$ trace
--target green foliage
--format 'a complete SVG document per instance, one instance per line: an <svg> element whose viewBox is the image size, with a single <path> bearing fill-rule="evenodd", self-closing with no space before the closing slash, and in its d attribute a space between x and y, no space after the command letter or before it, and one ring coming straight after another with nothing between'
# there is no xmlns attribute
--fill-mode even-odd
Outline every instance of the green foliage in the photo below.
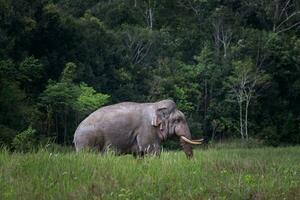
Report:
<svg viewBox="0 0 300 200"><path fill-rule="evenodd" d="M6 146L11 147L11 144L17 132L16 131L12 129L7 127L0 124L0 148L1 148Z"/></svg>
<svg viewBox="0 0 300 200"><path fill-rule="evenodd" d="M78 94L76 89L71 83L65 82L58 82L49 81L49 83L46 88L43 92L41 96L41 100L43 104L48 105L59 111L63 111L66 107L66 109L70 109L74 107L75 105Z"/></svg>
<svg viewBox="0 0 300 200"><path fill-rule="evenodd" d="M105 104L109 101L109 95L98 93L91 87L87 86L84 82L78 85L73 82L75 78L76 69L76 65L72 63L67 63L65 68L62 73L61 80L60 82L55 82L50 80L46 88L43 92L40 98L42 103L43 104L51 106L52 109L59 111L68 110L72 110L77 111L82 114L86 114Z"/></svg>
<svg viewBox="0 0 300 200"><path fill-rule="evenodd" d="M48 133L53 131L50 130L55 130L56 134L57 142L62 143L67 143L73 135L73 131L69 131L69 129L73 130L75 129L74 125L78 124L80 119L96 109L101 106L109 102L110 96L101 93L97 93L93 88L88 86L85 83L77 84L73 81L75 80L77 71L75 63L67 63L61 75L61 78L59 82L49 80L48 84L45 89L40 96L40 107L45 110L47 114L46 121L48 129ZM76 120L76 123L70 123L71 119L72 121ZM61 121L57 120L60 119Z"/></svg>
<svg viewBox="0 0 300 200"><path fill-rule="evenodd" d="M280 136L275 126L268 126L264 128L263 128L261 132L261 139L262 137L267 145L278 146L280 143Z"/></svg>
<svg viewBox="0 0 300 200"><path fill-rule="evenodd" d="M68 64L67 62L61 76L61 82L64 82L69 83L73 81L76 77L74 76L76 76L75 72L76 74L76 70L77 66L74 63L70 62Z"/></svg>
<svg viewBox="0 0 300 200"><path fill-rule="evenodd" d="M26 57L20 64L18 70L22 77L20 77L20 79L21 81L26 83L27 84L33 82L34 80L38 80L42 77L43 69L43 65L38 61L40 60L36 59L32 56L30 57Z"/></svg>
<svg viewBox="0 0 300 200"><path fill-rule="evenodd" d="M256 75L255 97L249 105L249 135L267 140L275 144L299 144L300 88L299 77L300 49L299 28L299 4L294 1L281 2L263 1L214 1L200 0L160 1L114 0L108 1L84 0L28 1L23 0L13 1L0 1L0 124L9 129L18 131L23 130L31 124L37 129L37 134L40 138L56 136L59 143L71 143L74 130L83 117L99 107L110 102L135 101L139 102L154 101L166 98L172 98L187 117L193 133L215 140L239 136L239 113L238 106L228 101L232 99L232 89L236 87L242 74L248 74L250 79Z"/></svg>
<svg viewBox="0 0 300 200"><path fill-rule="evenodd" d="M1 105L0 114L0 124L2 124L8 127L9 128L16 129L23 125L22 120L21 122L23 115L24 117L26 105L24 105L24 101L26 96L24 92L20 89L18 82L12 81L10 81L6 79L2 79L1 81L0 79L0 107Z"/></svg>
<svg viewBox="0 0 300 200"><path fill-rule="evenodd" d="M177 105L179 109L186 113L190 113L194 108L192 103L190 102L188 102L187 98L188 98L186 93L184 89L179 87L176 85L174 85L174 97L177 101L176 100L177 104Z"/></svg>
<svg viewBox="0 0 300 200"><path fill-rule="evenodd" d="M35 137L36 132L37 131L30 126L27 129L20 133L16 135L12 142L12 145L15 150L19 152L23 152L23 153L31 151L35 146L36 144L36 135Z"/></svg>
<svg viewBox="0 0 300 200"><path fill-rule="evenodd" d="M109 102L109 100L110 96L105 94L100 93L96 93L96 92L92 87L88 87L86 84L82 83L79 86L79 92L80 94L77 100L76 105L76 110L80 112L81 114L85 114L85 115L95 110L100 107Z"/></svg>
<svg viewBox="0 0 300 200"><path fill-rule="evenodd" d="M17 72L16 68L14 64L11 60L0 60L0 75L1 79L6 78L6 79L11 78L17 74Z"/></svg>

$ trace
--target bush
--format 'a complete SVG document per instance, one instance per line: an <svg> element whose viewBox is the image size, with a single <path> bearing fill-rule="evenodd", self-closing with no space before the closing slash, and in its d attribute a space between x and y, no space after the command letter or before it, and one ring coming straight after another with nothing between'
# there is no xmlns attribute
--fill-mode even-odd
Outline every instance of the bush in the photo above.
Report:
<svg viewBox="0 0 300 200"><path fill-rule="evenodd" d="M22 132L15 136L15 137L13 140L12 145L16 151L23 152L27 152L31 150L35 147L36 143L35 134L36 132L37 131L30 126L26 129L26 130Z"/></svg>
<svg viewBox="0 0 300 200"><path fill-rule="evenodd" d="M3 125L0 125L0 147L5 147L5 146L9 148L16 134L16 131Z"/></svg>
<svg viewBox="0 0 300 200"><path fill-rule="evenodd" d="M274 146L278 146L280 143L280 134L278 132L276 127L274 126L268 126L264 128L263 129L260 134L260 137L263 138L265 144Z"/></svg>

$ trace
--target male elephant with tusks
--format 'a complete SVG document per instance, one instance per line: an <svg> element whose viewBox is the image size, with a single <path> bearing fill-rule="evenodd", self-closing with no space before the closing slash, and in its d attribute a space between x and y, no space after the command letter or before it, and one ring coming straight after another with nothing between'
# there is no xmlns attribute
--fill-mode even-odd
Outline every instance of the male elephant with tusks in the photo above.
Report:
<svg viewBox="0 0 300 200"><path fill-rule="evenodd" d="M104 152L108 148L112 149L122 154L131 153L135 155L143 155L146 153L159 155L161 142L171 136L175 135L180 138L180 143L187 157L191 158L193 155L191 144L201 144L203 140L192 140L190 131L184 115L181 111L176 108L176 104L171 100L164 100L154 103L143 103L125 102L100 108L91 114L81 122L76 131L74 137L74 141L77 152L83 149L95 149Z"/></svg>

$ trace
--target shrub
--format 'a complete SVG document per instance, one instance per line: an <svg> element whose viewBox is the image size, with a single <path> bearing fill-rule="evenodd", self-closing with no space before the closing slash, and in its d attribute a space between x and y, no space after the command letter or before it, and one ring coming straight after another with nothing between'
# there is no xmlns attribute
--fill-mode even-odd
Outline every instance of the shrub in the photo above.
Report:
<svg viewBox="0 0 300 200"><path fill-rule="evenodd" d="M29 126L27 129L15 136L15 137L13 140L12 145L16 151L23 152L27 152L31 150L35 147L36 141L35 136L36 130Z"/></svg>
<svg viewBox="0 0 300 200"><path fill-rule="evenodd" d="M263 129L260 134L263 139L265 144L274 146L278 146L280 143L280 134L278 132L276 127L274 126L268 126L264 128Z"/></svg>
<svg viewBox="0 0 300 200"><path fill-rule="evenodd" d="M9 148L16 134L16 131L6 126L2 125L0 125L0 148L3 147L7 146Z"/></svg>

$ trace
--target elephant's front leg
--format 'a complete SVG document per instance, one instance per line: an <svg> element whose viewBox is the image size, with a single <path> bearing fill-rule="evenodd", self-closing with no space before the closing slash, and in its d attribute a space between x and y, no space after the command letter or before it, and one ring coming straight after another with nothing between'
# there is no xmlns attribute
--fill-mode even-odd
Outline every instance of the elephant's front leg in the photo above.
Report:
<svg viewBox="0 0 300 200"><path fill-rule="evenodd" d="M131 151L132 155L136 158L141 158L139 157L143 158L144 156L144 152L140 151L139 145L137 143L137 142L134 144L133 145L131 148Z"/></svg>
<svg viewBox="0 0 300 200"><path fill-rule="evenodd" d="M143 148L144 150L143 152L146 154L154 155L159 156L160 154L160 144L154 143L152 144L145 145L147 146Z"/></svg>

